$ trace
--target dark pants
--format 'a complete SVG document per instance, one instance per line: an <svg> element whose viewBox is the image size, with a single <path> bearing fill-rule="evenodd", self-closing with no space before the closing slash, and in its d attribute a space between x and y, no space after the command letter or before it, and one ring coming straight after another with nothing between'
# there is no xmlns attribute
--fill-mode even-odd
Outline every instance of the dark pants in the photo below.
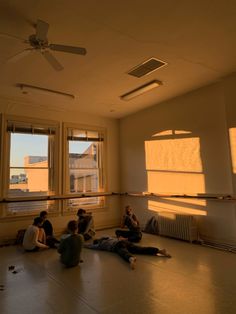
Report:
<svg viewBox="0 0 236 314"><path fill-rule="evenodd" d="M129 262L129 258L134 256L132 255L134 254L153 255L156 255L159 251L159 249L154 247L142 247L134 244L130 242L125 240L121 240L115 245L114 252L116 253L126 261Z"/></svg>
<svg viewBox="0 0 236 314"><path fill-rule="evenodd" d="M117 237L121 237L120 236L128 239L128 241L132 242L136 242L136 243L140 241L142 237L142 233L139 231L122 230L116 230L115 232Z"/></svg>
<svg viewBox="0 0 236 314"><path fill-rule="evenodd" d="M35 252L39 251L39 247L36 246L35 248L31 250L27 250L27 249L24 251L29 252Z"/></svg>
<svg viewBox="0 0 236 314"><path fill-rule="evenodd" d="M55 244L59 244L61 242L54 237L52 236L47 236L46 241L46 245L47 245L51 248L56 248Z"/></svg>

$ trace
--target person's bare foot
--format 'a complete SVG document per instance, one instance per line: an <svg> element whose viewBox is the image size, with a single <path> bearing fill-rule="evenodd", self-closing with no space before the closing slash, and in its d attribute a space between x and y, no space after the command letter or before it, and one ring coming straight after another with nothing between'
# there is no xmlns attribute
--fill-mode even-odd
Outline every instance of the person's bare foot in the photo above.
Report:
<svg viewBox="0 0 236 314"><path fill-rule="evenodd" d="M134 270L136 265L136 257L130 257L129 260L130 266L132 270Z"/></svg>
<svg viewBox="0 0 236 314"><path fill-rule="evenodd" d="M166 257L171 258L171 255L165 250L167 249L163 249L159 250L160 251L156 254L159 255L160 254L162 256Z"/></svg>

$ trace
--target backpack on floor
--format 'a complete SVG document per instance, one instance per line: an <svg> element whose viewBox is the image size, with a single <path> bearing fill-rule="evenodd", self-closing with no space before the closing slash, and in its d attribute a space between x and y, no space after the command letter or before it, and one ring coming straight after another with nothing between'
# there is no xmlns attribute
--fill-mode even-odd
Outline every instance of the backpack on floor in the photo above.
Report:
<svg viewBox="0 0 236 314"><path fill-rule="evenodd" d="M159 234L158 222L155 216L152 216L147 222L143 231L147 233L154 234Z"/></svg>
<svg viewBox="0 0 236 314"><path fill-rule="evenodd" d="M23 244L24 235L26 231L26 229L21 229L19 230L18 230L15 242L16 245L20 245Z"/></svg>

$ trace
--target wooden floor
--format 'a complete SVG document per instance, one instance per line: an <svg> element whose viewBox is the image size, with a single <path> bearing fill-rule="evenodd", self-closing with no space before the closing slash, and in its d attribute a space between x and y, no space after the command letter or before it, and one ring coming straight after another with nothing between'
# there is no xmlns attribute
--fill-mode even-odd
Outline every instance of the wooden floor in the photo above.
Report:
<svg viewBox="0 0 236 314"><path fill-rule="evenodd" d="M173 256L171 259L151 256L137 256L137 266L135 270L131 270L128 263L124 262L120 257L113 253L84 249L83 254L84 263L77 267L70 269L65 269L60 263L57 251L53 249L47 251L34 253L25 253L21 248L14 246L0 248L0 314L70 314L78 313L82 314L93 313L131 314L135 313L150 314L156 313L161 314L177 313L188 314L236 314L236 254L222 251L167 238L144 234L141 245L149 245L167 248ZM114 230L99 231L96 235L113 234ZM15 265L15 273L8 268Z"/></svg>

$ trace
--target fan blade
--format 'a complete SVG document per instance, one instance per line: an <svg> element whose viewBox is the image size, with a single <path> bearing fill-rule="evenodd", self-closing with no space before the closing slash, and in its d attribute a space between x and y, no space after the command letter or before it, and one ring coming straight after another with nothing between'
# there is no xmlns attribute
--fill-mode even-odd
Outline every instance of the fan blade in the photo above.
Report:
<svg viewBox="0 0 236 314"><path fill-rule="evenodd" d="M49 24L41 20L37 20L36 29L36 38L41 41L47 41L47 35L49 27Z"/></svg>
<svg viewBox="0 0 236 314"><path fill-rule="evenodd" d="M26 56L33 50L35 49L32 48L29 48L25 49L23 51L19 52L16 54L7 59L7 62L15 62Z"/></svg>
<svg viewBox="0 0 236 314"><path fill-rule="evenodd" d="M48 51L43 51L42 53L45 58L56 71L64 70L63 69L63 67L52 54Z"/></svg>
<svg viewBox="0 0 236 314"><path fill-rule="evenodd" d="M64 45L55 44L51 44L50 43L49 48L52 50L65 52L70 53L82 55L85 55L87 51L86 50L85 48L79 47L68 46Z"/></svg>
<svg viewBox="0 0 236 314"><path fill-rule="evenodd" d="M12 35L7 33L0 33L0 37L5 38L15 39L19 40L23 42L28 42L26 40L17 36Z"/></svg>

